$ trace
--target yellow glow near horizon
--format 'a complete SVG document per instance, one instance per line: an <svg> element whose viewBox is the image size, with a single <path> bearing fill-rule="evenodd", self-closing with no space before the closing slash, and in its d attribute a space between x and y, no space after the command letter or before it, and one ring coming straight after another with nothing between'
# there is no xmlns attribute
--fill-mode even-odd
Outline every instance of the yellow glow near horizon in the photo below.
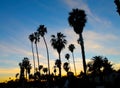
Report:
<svg viewBox="0 0 120 88"><path fill-rule="evenodd" d="M15 75L20 72L20 70L18 66L17 68L13 68L9 69L5 68L7 69L0 68L0 82L6 82L12 79L15 79ZM76 62L77 75L79 75L83 68L82 63L80 65L81 60L80 62ZM115 68L113 69L117 70L120 69L120 64L116 64L112 66ZM62 69L62 74L63 76L67 75L67 74L63 68ZM74 70L72 62L70 65L71 66L71 70L74 74ZM53 68L51 66L51 74L53 72ZM32 67L31 72L33 75L33 69ZM58 74L58 67L57 69L57 76ZM88 59L88 61L89 61L89 60ZM86 62L87 62L87 61L86 60ZM51 63L51 65L52 65L52 64Z"/></svg>
<svg viewBox="0 0 120 88"><path fill-rule="evenodd" d="M6 82L12 79L12 80L15 79L15 75L20 72L19 66L18 68L12 68L12 69L3 69L3 68L0 68L0 82ZM67 75L67 74L64 69L62 69L62 74L64 76ZM79 74L81 69L77 68L77 74ZM71 71L74 72L74 70L73 67L71 67ZM31 72L33 74L33 68L31 69ZM51 73L53 72L53 69L51 68ZM58 70L57 70L57 75L58 75ZM76 63L76 67L78 67ZM58 68L57 68L58 69ZM78 69L79 69L79 70Z"/></svg>

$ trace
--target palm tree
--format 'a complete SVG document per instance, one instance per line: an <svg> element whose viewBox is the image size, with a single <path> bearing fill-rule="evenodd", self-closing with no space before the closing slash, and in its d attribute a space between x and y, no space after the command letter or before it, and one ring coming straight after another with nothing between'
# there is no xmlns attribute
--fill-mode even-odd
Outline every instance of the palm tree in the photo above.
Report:
<svg viewBox="0 0 120 88"><path fill-rule="evenodd" d="M70 56L67 52L67 54L65 54L65 58L69 61Z"/></svg>
<svg viewBox="0 0 120 88"><path fill-rule="evenodd" d="M36 51L38 63L38 69L39 67L39 56L38 51L38 47L37 43L38 43L40 38L39 37L38 32L34 32L34 36L35 40L34 42L36 46Z"/></svg>
<svg viewBox="0 0 120 88"><path fill-rule="evenodd" d="M48 68L44 67L46 68L43 68L43 72L47 74Z"/></svg>
<svg viewBox="0 0 120 88"><path fill-rule="evenodd" d="M71 55L67 53L66 55L65 53L65 57L68 61L68 62L70 66L70 59L69 61L70 56ZM70 70L71 72L71 69Z"/></svg>
<svg viewBox="0 0 120 88"><path fill-rule="evenodd" d="M57 50L59 57L60 63L61 61L61 55L60 55L62 50L64 49L66 44L67 44L67 40L65 39L66 35L65 37L64 34L63 35L60 31L58 34L57 32L57 36L53 35L50 37L52 37L51 42L50 40L52 47L53 45L53 48ZM61 63L60 66L59 71L59 75L61 78Z"/></svg>
<svg viewBox="0 0 120 88"><path fill-rule="evenodd" d="M54 73L56 77L56 71L57 73L56 66L57 68L56 64L53 68L54 68Z"/></svg>
<svg viewBox="0 0 120 88"><path fill-rule="evenodd" d="M42 37L43 37L44 42L46 47L47 54L48 66L49 76L50 74L50 68L49 57L49 53L48 48L45 37L46 36L44 36L46 32L47 34L47 29L48 28L44 27L44 25L40 25L37 31L38 31L39 35Z"/></svg>
<svg viewBox="0 0 120 88"><path fill-rule="evenodd" d="M120 0L114 0L115 6L116 4L118 14L120 15Z"/></svg>
<svg viewBox="0 0 120 88"><path fill-rule="evenodd" d="M75 48L74 44L70 44L68 48L71 52L72 54L74 67L75 75L77 75L76 71L76 67L75 63L74 54L73 52Z"/></svg>
<svg viewBox="0 0 120 88"><path fill-rule="evenodd" d="M31 45L33 57L33 61L34 69L34 74L35 72L35 58L34 53L33 44L35 37L33 33L29 35L29 40L31 41Z"/></svg>
<svg viewBox="0 0 120 88"><path fill-rule="evenodd" d="M16 73L15 76L16 80L18 78L19 74L20 73Z"/></svg>
<svg viewBox="0 0 120 88"><path fill-rule="evenodd" d="M68 73L69 69L70 69L68 61L67 63L66 61L63 65L64 70Z"/></svg>
<svg viewBox="0 0 120 88"><path fill-rule="evenodd" d="M83 65L85 76L86 74L86 65L85 56L84 45L83 36L82 35L83 29L87 20L86 19L86 15L84 11L85 10L77 9L73 9L73 11L69 13L69 16L68 21L70 26L72 26L75 32L75 33L79 35L79 39L78 42L81 46L82 57L83 61Z"/></svg>
<svg viewBox="0 0 120 88"><path fill-rule="evenodd" d="M41 69L43 69L43 65L39 65L39 72L41 75Z"/></svg>

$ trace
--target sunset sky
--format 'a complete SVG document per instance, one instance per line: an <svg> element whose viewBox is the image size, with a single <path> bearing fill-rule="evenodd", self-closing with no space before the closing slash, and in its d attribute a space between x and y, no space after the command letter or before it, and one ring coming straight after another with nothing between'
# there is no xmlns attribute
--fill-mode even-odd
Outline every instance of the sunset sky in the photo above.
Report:
<svg viewBox="0 0 120 88"><path fill-rule="evenodd" d="M77 44L78 35L76 35L72 28L72 27L69 26L68 21L69 12L71 12L73 8L77 8L85 10L85 11L87 15L87 22L83 32L84 41L85 45L86 61L89 61L93 56L100 55L105 56L113 63L113 67L117 69L120 67L120 17L116 11L116 7L114 3L114 0L0 0L0 82L2 81L9 80L9 77L14 78L16 73L19 73L19 65L18 65L22 60L24 57L28 57L30 60L33 67L33 65L31 47L30 42L28 38L29 34L30 34L36 31L40 24L44 24L47 27L48 33L45 35L49 50L50 57L50 61L51 73L53 70L53 68L55 60L58 59L58 55L56 51L52 48L50 43L51 35L54 34L56 35L57 32L61 32L65 35L68 42L65 49L63 50L61 55L63 63L67 61L64 56L68 52L71 56L71 52L68 49L68 45L72 43L73 44L74 44L76 48L74 51L75 61L76 61L77 73L79 73L82 69L82 61L81 50L80 45ZM42 38L41 37L39 44L39 48L40 64L41 64L45 67L47 67L46 49ZM71 66L72 70L73 68L72 55L70 58ZM62 71L63 74L66 71ZM37 59L36 62L37 64Z"/></svg>

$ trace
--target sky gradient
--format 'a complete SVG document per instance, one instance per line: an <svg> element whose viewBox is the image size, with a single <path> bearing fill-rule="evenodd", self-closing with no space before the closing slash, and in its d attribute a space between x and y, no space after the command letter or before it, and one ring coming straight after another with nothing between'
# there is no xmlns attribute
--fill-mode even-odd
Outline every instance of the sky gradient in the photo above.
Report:
<svg viewBox="0 0 120 88"><path fill-rule="evenodd" d="M72 27L69 26L68 21L69 12L71 12L73 8L77 8L85 10L85 11L87 15L87 22L83 32L84 41L85 45L86 61L89 61L93 56L100 55L106 56L113 64L114 68L119 68L120 60L120 17L116 11L116 7L114 3L114 0L99 0L101 1L95 0L48 0L50 1L42 0L0 0L0 81L4 81L9 79L9 77L10 77L14 78L16 73L19 73L19 62L21 62L24 57L28 57L30 60L33 67L32 58L31 47L30 42L28 38L29 34L30 34L36 31L40 24L44 24L47 28L48 32L45 36L47 41L50 54L50 61L51 73L53 70L53 68L55 60L58 59L58 55L56 51L51 46L50 41L50 37L53 33L55 36L57 32L61 32L65 34L67 36L66 38L68 42L65 49L62 52L62 61L64 62L66 61L64 57L66 53L72 54L68 50L68 45L72 43L74 44L76 48L74 52L75 56L75 59L77 67L78 74L82 68L81 48L80 47L77 43L78 35L76 35L72 28ZM46 49L42 38L40 39L39 48L40 64L44 65L45 68L47 65L46 53ZM71 65L71 66L73 70L72 57L70 57Z"/></svg>

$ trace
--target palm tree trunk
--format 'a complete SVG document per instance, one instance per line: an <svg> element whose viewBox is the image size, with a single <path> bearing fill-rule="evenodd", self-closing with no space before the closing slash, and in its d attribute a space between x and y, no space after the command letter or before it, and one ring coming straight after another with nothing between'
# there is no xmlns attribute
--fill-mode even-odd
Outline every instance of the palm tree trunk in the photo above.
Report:
<svg viewBox="0 0 120 88"><path fill-rule="evenodd" d="M61 78L61 57L59 52L59 58L60 62L59 69L59 75Z"/></svg>
<svg viewBox="0 0 120 88"><path fill-rule="evenodd" d="M79 36L80 40L79 40L81 47L82 56L83 62L84 73L86 77L86 67L85 54L84 47L84 43L82 35L82 33L80 33Z"/></svg>
<svg viewBox="0 0 120 88"><path fill-rule="evenodd" d="M38 70L39 68L39 60L38 49L37 42L36 44L36 50L38 62Z"/></svg>
<svg viewBox="0 0 120 88"><path fill-rule="evenodd" d="M70 60L68 60L69 66L70 66L70 70L71 72Z"/></svg>
<svg viewBox="0 0 120 88"><path fill-rule="evenodd" d="M75 73L75 75L77 75L76 70L75 62L74 57L73 51L72 53L73 61Z"/></svg>
<svg viewBox="0 0 120 88"><path fill-rule="evenodd" d="M26 81L27 79L27 68L26 70Z"/></svg>
<svg viewBox="0 0 120 88"><path fill-rule="evenodd" d="M49 53L46 41L44 35L43 38L46 48L47 52L47 55L48 65L48 69L49 75L50 77L50 68L49 57Z"/></svg>
<svg viewBox="0 0 120 88"><path fill-rule="evenodd" d="M35 72L35 59L33 46L33 42L31 42L32 52L33 56L33 60L34 68L34 74Z"/></svg>

